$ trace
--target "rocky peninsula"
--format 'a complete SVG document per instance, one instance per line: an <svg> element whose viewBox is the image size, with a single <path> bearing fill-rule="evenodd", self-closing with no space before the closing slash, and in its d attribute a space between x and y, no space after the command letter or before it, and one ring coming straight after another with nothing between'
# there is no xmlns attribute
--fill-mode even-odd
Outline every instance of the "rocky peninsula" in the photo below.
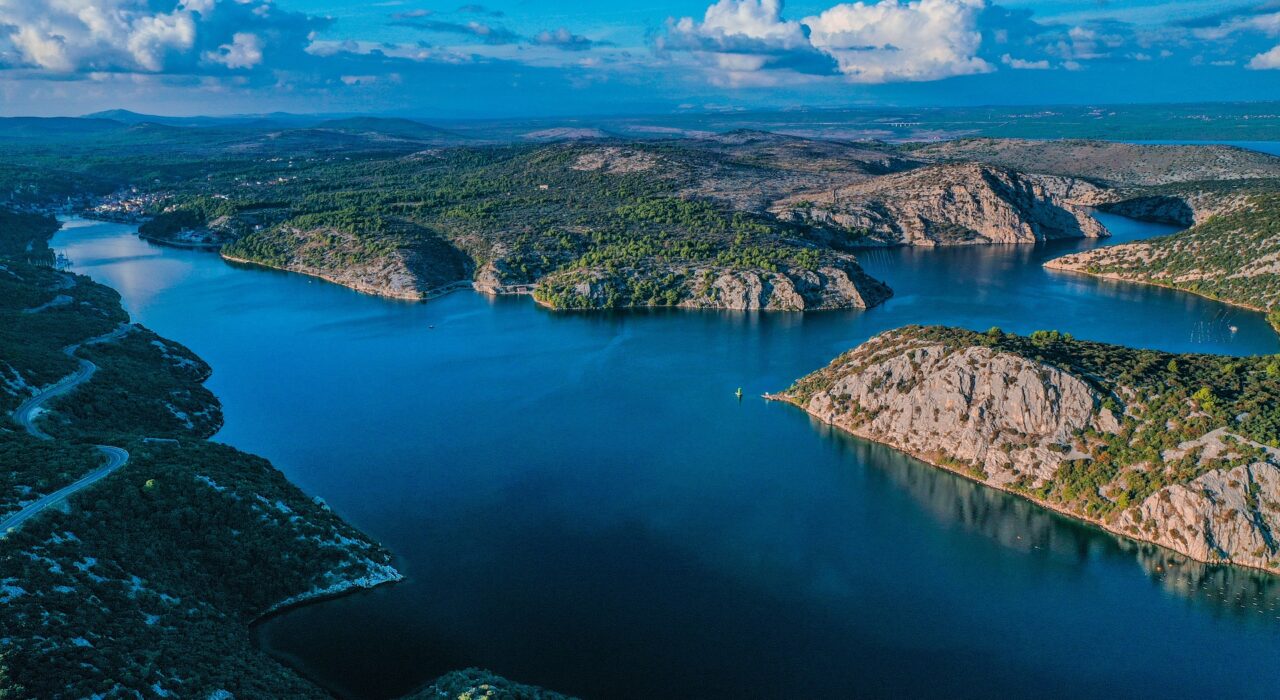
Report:
<svg viewBox="0 0 1280 700"><path fill-rule="evenodd" d="M1058 258L1045 263L1046 268L1080 273L1112 279L1170 287L1267 313L1272 324L1280 328L1280 318L1275 311L1280 301L1280 195L1252 195L1231 211L1213 216L1189 229L1172 235L1121 245L1099 248Z"/></svg>
<svg viewBox="0 0 1280 700"><path fill-rule="evenodd" d="M885 443L933 464L1099 526L1120 536L1157 544L1202 562L1238 564L1280 573L1280 548L1272 534L1280 524L1280 451L1270 446L1280 437L1272 422L1280 392L1280 363L1273 359L1170 354L1081 341L1049 330L1021 338L994 330L984 334L950 328L913 326L879 334L772 398L793 403L822 421L863 438Z"/></svg>

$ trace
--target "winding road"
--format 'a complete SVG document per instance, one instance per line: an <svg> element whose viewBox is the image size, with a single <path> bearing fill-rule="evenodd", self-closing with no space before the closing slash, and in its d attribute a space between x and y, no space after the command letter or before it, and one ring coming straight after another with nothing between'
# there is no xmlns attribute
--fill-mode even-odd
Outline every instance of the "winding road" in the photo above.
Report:
<svg viewBox="0 0 1280 700"><path fill-rule="evenodd" d="M60 503L73 494L99 481L126 464L130 454L122 448L104 445L95 445L96 449L106 457L106 463L73 483L38 499L0 522L0 537L6 535L46 509ZM24 402L13 412L13 419L35 438L42 440L54 439L38 427L35 422L43 406L53 399L67 394L75 388L91 379L97 368L95 364L82 358L77 358L79 363L78 369ZM64 348L62 352L73 358L80 347L105 342L119 338L131 331L132 325L122 324L111 332Z"/></svg>
<svg viewBox="0 0 1280 700"><path fill-rule="evenodd" d="M16 513L0 522L0 537L11 532L33 517L50 507L59 504L69 496L97 482L127 463L130 455L125 449L109 446L95 446L107 457L107 463L73 483L41 498L29 504Z"/></svg>

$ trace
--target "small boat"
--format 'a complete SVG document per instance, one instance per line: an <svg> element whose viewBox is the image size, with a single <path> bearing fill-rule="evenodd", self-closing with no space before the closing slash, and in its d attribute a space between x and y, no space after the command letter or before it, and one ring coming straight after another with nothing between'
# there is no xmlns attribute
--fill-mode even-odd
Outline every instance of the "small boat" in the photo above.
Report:
<svg viewBox="0 0 1280 700"><path fill-rule="evenodd" d="M1229 328L1230 332L1234 334L1234 333L1238 332L1238 327L1234 325L1230 325Z"/></svg>
<svg viewBox="0 0 1280 700"><path fill-rule="evenodd" d="M739 387L736 392L736 397L740 400L743 396L743 392L741 387Z"/></svg>

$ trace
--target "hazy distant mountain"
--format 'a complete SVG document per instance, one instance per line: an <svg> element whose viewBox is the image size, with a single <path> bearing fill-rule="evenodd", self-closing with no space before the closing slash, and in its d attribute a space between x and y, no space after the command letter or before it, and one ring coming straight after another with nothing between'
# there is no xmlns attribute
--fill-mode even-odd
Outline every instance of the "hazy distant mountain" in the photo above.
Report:
<svg viewBox="0 0 1280 700"><path fill-rule="evenodd" d="M129 125L133 125L149 123L176 126L208 126L223 123L227 120L214 117L193 116L189 117L177 117L143 114L123 109L112 109L84 115L82 119L96 119L109 120Z"/></svg>
<svg viewBox="0 0 1280 700"><path fill-rule="evenodd" d="M9 117L0 119L0 138L29 138L59 135L73 135L77 136L117 132L129 129L128 125L113 120L97 118L51 117L47 118L35 117Z"/></svg>
<svg viewBox="0 0 1280 700"><path fill-rule="evenodd" d="M356 133L374 133L414 140L455 140L463 138L450 131L409 119L360 116L321 121L313 125L313 128Z"/></svg>
<svg viewBox="0 0 1280 700"><path fill-rule="evenodd" d="M130 125L150 123L172 126L198 127L203 126L270 126L281 127L310 126L324 120L333 118L333 115L301 115L283 112L218 116L165 116L139 113L124 109L112 109L83 115L83 119L106 119Z"/></svg>

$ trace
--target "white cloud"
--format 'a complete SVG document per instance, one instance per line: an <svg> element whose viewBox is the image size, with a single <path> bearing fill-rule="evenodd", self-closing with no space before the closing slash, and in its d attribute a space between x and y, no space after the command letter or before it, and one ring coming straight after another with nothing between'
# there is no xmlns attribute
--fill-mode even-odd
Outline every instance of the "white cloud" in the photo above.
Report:
<svg viewBox="0 0 1280 700"><path fill-rule="evenodd" d="M76 64L69 53L64 40L59 36L43 32L32 26L21 27L12 35L11 40L19 55L35 65L52 71L65 72L75 70Z"/></svg>
<svg viewBox="0 0 1280 700"><path fill-rule="evenodd" d="M898 81L932 80L993 71L993 67L977 55L982 38L977 28L977 13L986 6L985 0L920 0L903 4L895 0L884 0L875 4L854 3L837 5L803 22L811 29L810 40L815 47L835 58L841 72L859 82L876 83Z"/></svg>
<svg viewBox="0 0 1280 700"><path fill-rule="evenodd" d="M1268 51L1259 54L1255 56L1247 63L1246 67L1253 70L1269 70L1280 69L1280 46L1276 46Z"/></svg>
<svg viewBox="0 0 1280 700"><path fill-rule="evenodd" d="M1201 27L1194 30L1193 34L1198 38L1210 41L1217 41L1239 32L1260 32L1268 36L1280 36L1280 12L1241 16L1229 18L1213 26Z"/></svg>
<svg viewBox="0 0 1280 700"><path fill-rule="evenodd" d="M166 54L172 50L183 50L191 48L194 43L196 33L194 20L189 12L177 10L171 13L136 17L131 25L127 40L127 47L134 60L143 70L154 72L163 70Z"/></svg>
<svg viewBox="0 0 1280 700"><path fill-rule="evenodd" d="M799 22L784 20L781 16L783 4L781 0L720 0L716 4L709 7L701 24L696 27L696 31L701 35L731 42L736 38L743 37L764 42L771 46L787 49L800 47L808 44L804 29ZM691 18L681 20L682 28L689 31L695 31Z"/></svg>
<svg viewBox="0 0 1280 700"><path fill-rule="evenodd" d="M136 70L154 72L162 70L168 53L189 49L195 40L195 25L191 11L177 4L168 11L154 11L147 3L136 0L50 0L46 2L29 2L25 0L0 0L0 42L5 39L5 27L9 30L7 38L22 61L34 67L61 73L93 69Z"/></svg>
<svg viewBox="0 0 1280 700"><path fill-rule="evenodd" d="M0 67L35 69L54 78L99 72L192 75L263 68L265 46L271 45L273 58L288 62L302 56L309 34L329 24L329 20L280 10L268 0L0 0Z"/></svg>
<svg viewBox="0 0 1280 700"><path fill-rule="evenodd" d="M206 52L204 56L206 60L222 64L231 69L242 69L251 68L261 63L263 58L261 38L254 34L245 32L236 32L231 43L221 45L217 51Z"/></svg>
<svg viewBox="0 0 1280 700"><path fill-rule="evenodd" d="M1050 68L1048 60L1043 59L1035 61L1026 60L1012 57L1011 55L1006 53L1001 56L1001 63L1015 70L1046 70Z"/></svg>
<svg viewBox="0 0 1280 700"><path fill-rule="evenodd" d="M700 22L688 17L669 21L667 34L657 41L660 51L686 52L710 69L710 78L715 83L732 86L777 84L782 78L768 73L764 69L781 69L793 75L811 73L831 75L836 71L832 58L817 51L809 41L808 30L799 22L782 18L783 3L779 0L720 0L708 8Z"/></svg>
<svg viewBox="0 0 1280 700"><path fill-rule="evenodd" d="M885 0L870 4L860 2L839 4L799 21L784 18L782 0L721 0L708 8L700 22L688 17L669 22L667 35L658 41L660 50L689 52L736 84L774 82L752 74L768 69L778 69L796 74L830 75L839 73L851 82L872 83L932 80L991 71L995 68L977 54L983 40L977 25L978 15L987 5L986 0Z"/></svg>

